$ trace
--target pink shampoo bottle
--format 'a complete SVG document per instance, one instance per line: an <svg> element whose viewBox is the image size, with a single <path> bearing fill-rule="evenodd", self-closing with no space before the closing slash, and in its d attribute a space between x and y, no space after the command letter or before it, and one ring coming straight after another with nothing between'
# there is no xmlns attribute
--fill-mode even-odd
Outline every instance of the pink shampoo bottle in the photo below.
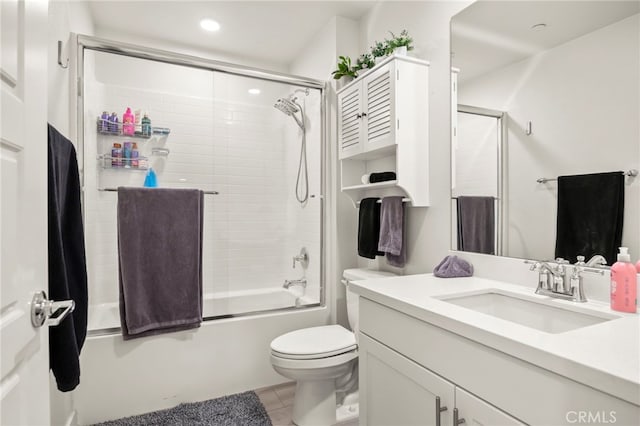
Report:
<svg viewBox="0 0 640 426"><path fill-rule="evenodd" d="M617 257L617 262L611 268L611 309L615 311L636 313L637 285L637 272L636 268L630 261L630 256L626 247L620 247L620 251Z"/></svg>
<svg viewBox="0 0 640 426"><path fill-rule="evenodd" d="M134 135L135 129L135 117L130 108L128 106L123 116L123 134L128 135Z"/></svg>

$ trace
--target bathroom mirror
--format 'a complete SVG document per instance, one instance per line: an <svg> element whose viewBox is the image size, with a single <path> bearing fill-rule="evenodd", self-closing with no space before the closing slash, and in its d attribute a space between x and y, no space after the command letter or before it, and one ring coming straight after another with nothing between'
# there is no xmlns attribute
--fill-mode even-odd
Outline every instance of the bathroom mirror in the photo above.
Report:
<svg viewBox="0 0 640 426"><path fill-rule="evenodd" d="M520 258L547 260L555 257L558 192L558 176L577 175L640 169L640 85L638 77L640 73L640 3L624 1L477 1L451 19L452 102L451 197L452 249ZM622 245L628 246L634 258L640 257L640 177L626 176L624 180L624 201ZM480 214L480 244L469 244L468 226L463 211L475 211L475 220ZM469 197L484 196L484 205L469 205ZM606 224L601 222L589 229L590 233L602 233ZM610 266L616 259L606 259Z"/></svg>

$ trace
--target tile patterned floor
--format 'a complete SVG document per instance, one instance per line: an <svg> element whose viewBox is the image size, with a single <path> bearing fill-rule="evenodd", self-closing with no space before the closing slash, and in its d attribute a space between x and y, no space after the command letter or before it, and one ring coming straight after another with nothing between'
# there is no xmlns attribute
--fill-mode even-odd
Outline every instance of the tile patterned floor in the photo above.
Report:
<svg viewBox="0 0 640 426"><path fill-rule="evenodd" d="M266 410L274 426L289 426L294 425L292 421L292 415L293 401L295 390L295 382L291 382L269 387L255 390Z"/></svg>

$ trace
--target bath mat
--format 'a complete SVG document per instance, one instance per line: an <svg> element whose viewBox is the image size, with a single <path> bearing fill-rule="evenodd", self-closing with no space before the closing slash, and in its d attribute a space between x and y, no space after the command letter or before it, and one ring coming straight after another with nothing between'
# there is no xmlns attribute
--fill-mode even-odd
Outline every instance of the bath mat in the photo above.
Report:
<svg viewBox="0 0 640 426"><path fill-rule="evenodd" d="M181 404L173 408L115 420L99 423L100 426L273 426L264 407L255 392L250 391L201 402Z"/></svg>

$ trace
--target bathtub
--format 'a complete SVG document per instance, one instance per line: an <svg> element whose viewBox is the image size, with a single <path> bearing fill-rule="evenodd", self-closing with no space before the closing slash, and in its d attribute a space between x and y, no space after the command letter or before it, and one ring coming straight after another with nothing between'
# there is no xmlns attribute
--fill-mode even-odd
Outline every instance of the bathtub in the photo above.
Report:
<svg viewBox="0 0 640 426"><path fill-rule="evenodd" d="M205 321L212 320L234 316L251 314L289 308L297 308L315 305L309 297L306 297L295 288L289 290L281 287L265 288L267 289L211 293L203 295L203 314ZM90 335L119 332L120 327L119 306L116 302L90 305L88 315L88 331Z"/></svg>
<svg viewBox="0 0 640 426"><path fill-rule="evenodd" d="M182 402L200 401L286 382L287 379L277 374L270 365L269 344L278 335L297 329L331 323L328 307L317 304L298 308L308 302L292 291L279 287L263 290L230 292L207 294L204 298L206 320L196 329L124 341L119 331L118 305L114 303L90 307L89 322L91 329L81 353L81 382L71 397L79 425L90 424L172 407ZM261 312L246 313L257 310Z"/></svg>

